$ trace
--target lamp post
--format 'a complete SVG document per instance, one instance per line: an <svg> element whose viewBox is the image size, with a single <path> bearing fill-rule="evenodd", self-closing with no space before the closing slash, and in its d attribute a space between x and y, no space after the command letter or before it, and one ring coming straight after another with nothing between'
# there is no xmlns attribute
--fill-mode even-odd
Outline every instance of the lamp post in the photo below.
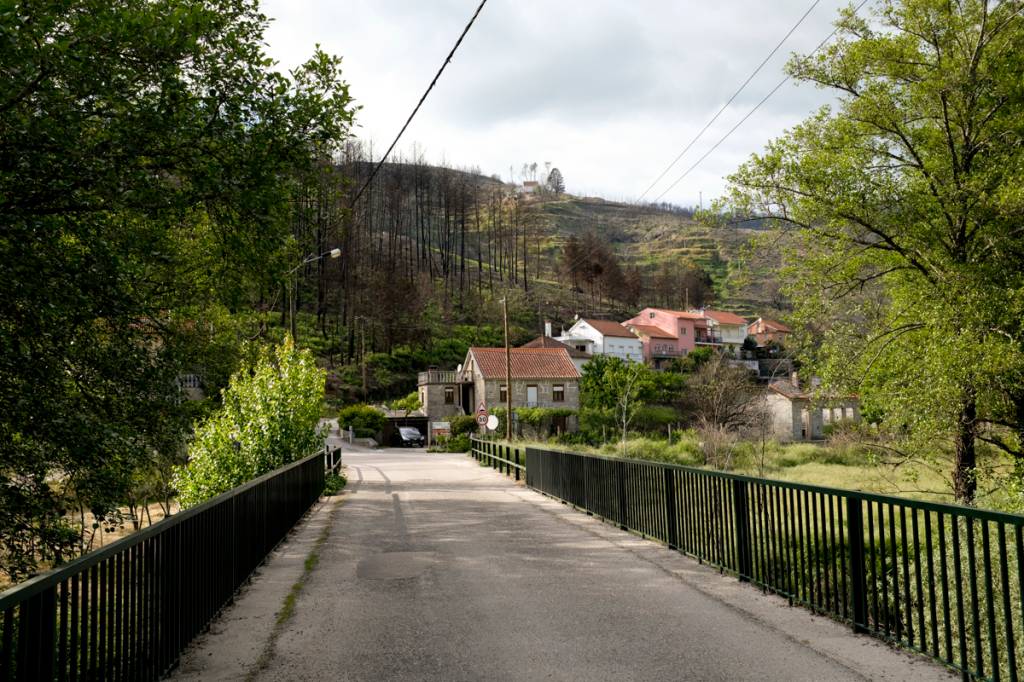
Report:
<svg viewBox="0 0 1024 682"><path fill-rule="evenodd" d="M288 294L289 328L293 342L295 342L297 335L295 315L297 282L291 277L297 270L306 265L326 257L333 259L341 257L341 248L334 248L318 255L310 254L301 262L286 273L286 277L290 278L288 285Z"/></svg>

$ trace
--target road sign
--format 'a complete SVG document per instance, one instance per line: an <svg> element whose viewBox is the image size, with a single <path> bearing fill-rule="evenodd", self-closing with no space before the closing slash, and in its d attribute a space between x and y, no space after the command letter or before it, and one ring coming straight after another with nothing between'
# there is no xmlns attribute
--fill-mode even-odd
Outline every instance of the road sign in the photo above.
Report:
<svg viewBox="0 0 1024 682"><path fill-rule="evenodd" d="M485 406L482 402L477 409L476 418L477 423L481 426L487 425L488 421L488 412Z"/></svg>
<svg viewBox="0 0 1024 682"><path fill-rule="evenodd" d="M499 420L497 416L492 415L487 418L486 425L489 430L493 431L497 429L499 425Z"/></svg>

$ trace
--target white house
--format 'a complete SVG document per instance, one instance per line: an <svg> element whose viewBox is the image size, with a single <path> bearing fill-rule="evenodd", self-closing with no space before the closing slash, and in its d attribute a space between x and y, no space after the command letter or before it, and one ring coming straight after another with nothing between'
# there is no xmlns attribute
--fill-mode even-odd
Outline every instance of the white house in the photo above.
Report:
<svg viewBox="0 0 1024 682"><path fill-rule="evenodd" d="M615 321L579 318L570 329L556 339L573 348L584 350L593 355L607 355L635 362L644 362L642 340L621 324Z"/></svg>
<svg viewBox="0 0 1024 682"><path fill-rule="evenodd" d="M748 324L745 319L731 312L705 309L698 311L706 321L709 335L708 341L715 345L719 345L735 350L742 346L748 334Z"/></svg>

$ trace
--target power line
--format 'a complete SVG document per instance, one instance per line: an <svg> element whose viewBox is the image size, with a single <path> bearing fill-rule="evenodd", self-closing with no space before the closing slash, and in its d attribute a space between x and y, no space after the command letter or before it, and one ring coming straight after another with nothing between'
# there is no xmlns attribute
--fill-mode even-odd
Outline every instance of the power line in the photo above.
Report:
<svg viewBox="0 0 1024 682"><path fill-rule="evenodd" d="M706 152L654 200L655 204L696 168L729 137L765 103L771 97L786 83L792 78L788 74L741 119ZM815 55L837 32L839 28L835 28L826 38L822 40L808 56ZM866 4L868 0L863 0L853 11L854 15Z"/></svg>
<svg viewBox="0 0 1024 682"><path fill-rule="evenodd" d="M399 140L413 119L445 69L452 59L458 48L477 18L487 1L481 0L479 5L424 93L396 137L380 160L374 168L369 177L357 193L352 201L352 206L354 206L373 179L397 144Z"/></svg>
<svg viewBox="0 0 1024 682"><path fill-rule="evenodd" d="M644 191L638 198L638 201L648 194L653 188L676 164L702 136L777 52L785 42L802 23L815 7L819 4L820 0L815 0L799 19L764 59L718 111L687 145L679 154Z"/></svg>

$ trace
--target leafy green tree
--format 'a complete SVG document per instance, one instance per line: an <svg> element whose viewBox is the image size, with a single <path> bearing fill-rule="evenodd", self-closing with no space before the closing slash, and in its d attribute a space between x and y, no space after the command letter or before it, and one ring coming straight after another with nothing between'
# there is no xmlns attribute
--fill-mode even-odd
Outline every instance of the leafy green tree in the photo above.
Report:
<svg viewBox="0 0 1024 682"><path fill-rule="evenodd" d="M383 429L387 423L387 417L379 410L368 405L358 404L342 408L339 413L339 426L343 429L352 429L357 437L373 437Z"/></svg>
<svg viewBox="0 0 1024 682"><path fill-rule="evenodd" d="M135 467L161 448L168 457L185 434L187 419L174 407L182 402L176 380L208 347L198 311L214 303L235 311L274 290L293 253L288 227L295 177L333 151L349 129L354 110L337 59L317 50L312 59L288 74L277 72L262 50L267 20L249 0L70 0L60 3L8 2L0 12L4 48L0 53L0 213L0 363L0 506L11 522L0 523L0 571L27 556L58 561L67 554L61 534L53 535L54 519L66 519L68 501L103 517L126 499Z"/></svg>
<svg viewBox="0 0 1024 682"><path fill-rule="evenodd" d="M188 464L175 469L174 480L182 507L190 507L309 454L322 446L322 434L318 426L324 396L325 376L308 351L297 350L289 338L283 345L261 350L255 363L243 366L233 377L223 394L222 407L197 427L194 440L189 448Z"/></svg>
<svg viewBox="0 0 1024 682"><path fill-rule="evenodd" d="M871 20L846 10L837 23L837 40L818 54L792 59L788 69L795 79L820 85L838 95L836 107L825 107L751 159L732 176L731 204L742 212L772 217L789 236L786 277L804 337L804 355L833 389L859 391L866 403L885 404L883 425L906 436L906 452L925 452L947 447L954 454L953 489L959 502L972 502L977 485L976 454L979 439L1020 460L1024 455L1024 253L1022 174L1024 170L1024 90L1020 76L1024 66L1024 30L1019 2L884 0L876 3Z"/></svg>

